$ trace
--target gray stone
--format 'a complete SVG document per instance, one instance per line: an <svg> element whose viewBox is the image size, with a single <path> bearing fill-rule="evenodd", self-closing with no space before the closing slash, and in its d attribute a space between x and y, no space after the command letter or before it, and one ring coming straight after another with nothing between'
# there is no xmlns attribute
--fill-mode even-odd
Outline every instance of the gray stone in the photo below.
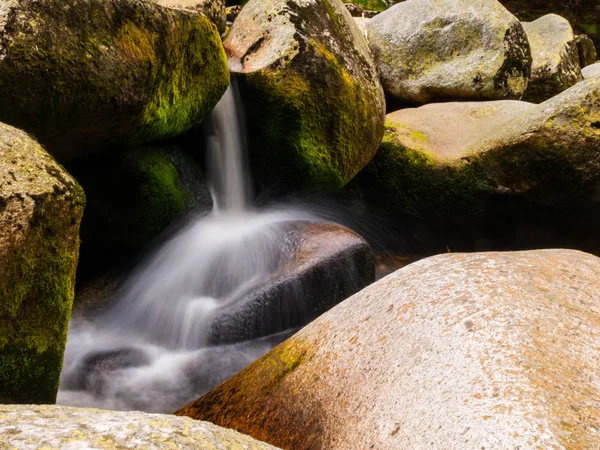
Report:
<svg viewBox="0 0 600 450"><path fill-rule="evenodd" d="M514 16L495 0L409 0L398 4L374 17L367 25L369 44L380 69L382 84L387 95L401 101L419 103L453 99L518 99L525 91L530 73L531 57L528 41L522 26Z"/></svg>
<svg viewBox="0 0 600 450"><path fill-rule="evenodd" d="M577 43L570 23L564 18L554 14L548 14L530 23L523 23L531 48L533 60L530 83L523 99L539 103L556 95L575 84L582 79Z"/></svg>
<svg viewBox="0 0 600 450"><path fill-rule="evenodd" d="M175 449L242 450L275 449L276 447L258 441L232 430L225 429L209 423L166 415L144 413L135 411L127 412L58 406L0 405L0 448L18 448L23 450L46 449L50 450L57 449L138 449L142 448L150 450Z"/></svg>
<svg viewBox="0 0 600 450"><path fill-rule="evenodd" d="M586 80L594 78L600 78L600 63L596 63L591 65L590 65L582 69L582 74L584 79Z"/></svg>
<svg viewBox="0 0 600 450"><path fill-rule="evenodd" d="M574 250L540 250L528 252L445 254L419 261L373 284L317 319L259 360L194 403L176 412L232 428L283 448L306 449L472 449L591 449L600 447L600 307L600 258Z"/></svg>

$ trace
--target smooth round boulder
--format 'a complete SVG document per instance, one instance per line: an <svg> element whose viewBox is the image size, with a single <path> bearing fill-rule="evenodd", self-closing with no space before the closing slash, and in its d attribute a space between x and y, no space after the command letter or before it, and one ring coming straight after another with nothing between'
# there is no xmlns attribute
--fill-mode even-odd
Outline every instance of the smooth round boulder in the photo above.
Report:
<svg viewBox="0 0 600 450"><path fill-rule="evenodd" d="M317 186L336 188L345 185L370 160L381 140L385 113L385 102L376 67L362 33L340 0L309 1L297 0L276 0L272 1L250 0L236 19L224 43L231 71L239 78L242 99L247 112L250 153L254 166L254 175L260 185L286 190Z"/></svg>
<svg viewBox="0 0 600 450"><path fill-rule="evenodd" d="M373 284L326 313L247 368L177 413L235 429L282 448L307 449L443 449L484 448L489 450L510 448L533 449L599 448L600 444L600 353L597 343L600 338L600 316L599 257L572 250L542 250L525 252L458 254L443 254L414 263Z"/></svg>
<svg viewBox="0 0 600 450"><path fill-rule="evenodd" d="M219 33L209 19L201 15L157 6L144 0L74 0L66 8L63 1L9 0L0 5L0 120L33 133L52 155L61 161L122 144L137 144L176 136L200 123L216 104L227 88L229 76Z"/></svg>
<svg viewBox="0 0 600 450"><path fill-rule="evenodd" d="M531 48L533 60L530 80L524 100L539 103L556 95L575 84L582 79L577 42L570 23L565 19L555 14L549 14L529 23L523 23Z"/></svg>
<svg viewBox="0 0 600 450"><path fill-rule="evenodd" d="M30 450L42 448L50 450L57 449L140 449L156 450L168 448L189 448L223 450L264 450L276 448L229 429L228 430L209 423L167 415L142 413L137 411L128 412L58 406L0 405L0 432L2 443L11 448Z"/></svg>
<svg viewBox="0 0 600 450"><path fill-rule="evenodd" d="M531 69L531 54L526 34L517 19L495 0L406 0L375 16L367 25L369 45L379 66L383 88L388 96L397 101L418 104L455 99L465 100L474 99L519 99L525 92Z"/></svg>
<svg viewBox="0 0 600 450"><path fill-rule="evenodd" d="M0 403L54 403L57 393L74 293L74 286L79 247L79 227L85 203L84 191L71 176L32 138L24 132L0 122Z"/></svg>

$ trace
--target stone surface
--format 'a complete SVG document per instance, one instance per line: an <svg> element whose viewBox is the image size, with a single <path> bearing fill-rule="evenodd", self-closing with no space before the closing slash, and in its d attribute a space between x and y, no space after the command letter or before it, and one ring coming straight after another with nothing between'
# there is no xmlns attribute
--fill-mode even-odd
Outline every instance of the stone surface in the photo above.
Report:
<svg viewBox="0 0 600 450"><path fill-rule="evenodd" d="M56 397L72 304L79 245L79 227L85 202L83 191L74 179L32 138L22 131L0 123L0 403L53 403Z"/></svg>
<svg viewBox="0 0 600 450"><path fill-rule="evenodd" d="M340 0L275 0L270 2L251 0L243 9L233 25L224 44L228 55L230 69L238 75L243 102L247 111L249 142L255 177L260 185L271 187L279 181L287 189L309 186L339 187L344 185L371 159L381 139L385 112L385 102L377 71L363 35Z"/></svg>
<svg viewBox="0 0 600 450"><path fill-rule="evenodd" d="M161 6L187 11L196 12L204 15L210 19L216 26L220 33L224 33L226 26L226 11L225 0L151 0Z"/></svg>
<svg viewBox="0 0 600 450"><path fill-rule="evenodd" d="M283 263L272 275L268 281L253 291L247 294L247 298L230 305L216 316L212 323L209 340L214 343L237 342L302 326L340 302L375 281L375 258L369 245L364 239L349 229L333 223L308 222L304 223L300 222L292 226L285 236L286 252Z"/></svg>
<svg viewBox="0 0 600 450"><path fill-rule="evenodd" d="M143 448L148 450L193 448L211 450L234 450L275 449L275 447L255 440L232 430L228 430L208 423L166 415L137 412L122 412L83 408L75 408L59 406L0 405L0 449L85 449L138 449Z"/></svg>
<svg viewBox="0 0 600 450"><path fill-rule="evenodd" d="M578 35L574 37L577 44L579 55L579 61L582 68L595 63L597 59L597 51L594 42L591 38L586 35Z"/></svg>
<svg viewBox="0 0 600 450"><path fill-rule="evenodd" d="M531 48L533 60L531 72L531 77L527 91L524 97L525 100L539 103L556 95L575 84L582 79L579 58L579 52L574 34L570 24L566 19L555 14L548 14L531 23L523 23Z"/></svg>
<svg viewBox="0 0 600 450"><path fill-rule="evenodd" d="M521 24L496 0L409 0L398 4L373 18L367 25L369 44L380 69L382 84L387 95L400 102L423 103L453 99L518 99L525 91L531 68L531 55L526 35Z"/></svg>
<svg viewBox="0 0 600 450"><path fill-rule="evenodd" d="M600 292L598 282L599 258L573 250L542 250L526 252L440 255L417 262L381 280L332 309L253 364L178 413L236 429L283 448L306 449L428 449L435 448L536 449L587 449L600 447L600 351Z"/></svg>
<svg viewBox="0 0 600 450"><path fill-rule="evenodd" d="M508 249L553 246L565 246L600 251L596 229L600 214L597 192L600 187L600 171L598 156L600 145L600 79L591 79L580 83L540 105L508 101L497 102L434 104L389 114L383 142L374 158L352 183L350 187L358 190L360 198L368 205L377 205L388 215L405 214L418 221L421 228L431 229L439 252L447 247L451 249L502 248Z"/></svg>
<svg viewBox="0 0 600 450"><path fill-rule="evenodd" d="M590 65L582 69L582 74L584 78L585 79L600 78L600 63L597 63Z"/></svg>
<svg viewBox="0 0 600 450"><path fill-rule="evenodd" d="M61 161L117 144L135 144L175 136L202 122L225 91L229 78L225 57L219 34L209 19L200 15L160 7L143 0L73 0L66 7L62 0L11 0L2 2L0 15L0 120L33 133L52 155Z"/></svg>

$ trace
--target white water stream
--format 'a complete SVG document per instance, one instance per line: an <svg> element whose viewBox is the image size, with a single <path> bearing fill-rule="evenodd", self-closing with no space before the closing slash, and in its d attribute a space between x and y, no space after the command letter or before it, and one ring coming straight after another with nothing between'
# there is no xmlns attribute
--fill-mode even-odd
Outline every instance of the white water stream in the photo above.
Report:
<svg viewBox="0 0 600 450"><path fill-rule="evenodd" d="M246 295L266 282L283 257L285 231L292 221L310 220L307 214L290 211L257 212L248 205L251 199L241 114L233 85L228 90L211 115L208 165L210 186L215 206L210 215L189 224L144 261L129 277L115 295L115 304L91 323L72 320L65 357L58 400L59 404L117 409L136 409L158 412L172 412L232 375L267 351L284 338L285 334L227 346L211 347L208 341L211 321L234 303L243 301Z"/></svg>

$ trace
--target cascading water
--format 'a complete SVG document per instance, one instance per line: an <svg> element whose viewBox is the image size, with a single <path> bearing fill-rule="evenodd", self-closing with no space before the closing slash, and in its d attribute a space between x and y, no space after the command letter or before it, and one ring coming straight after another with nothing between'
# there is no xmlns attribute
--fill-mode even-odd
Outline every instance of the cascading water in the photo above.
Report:
<svg viewBox="0 0 600 450"><path fill-rule="evenodd" d="M294 220L310 220L307 214L289 211L258 212L249 207L250 192L245 158L244 137L241 126L240 110L236 104L235 86L230 87L209 119L209 177L215 208L209 215L191 223L168 241L132 273L116 294L114 305L90 323L72 320L66 351L58 402L68 405L169 412L181 406L238 371L284 338L287 333L228 346L210 347L209 336L213 320L233 305L243 301L248 294L266 282L285 256L285 231Z"/></svg>

